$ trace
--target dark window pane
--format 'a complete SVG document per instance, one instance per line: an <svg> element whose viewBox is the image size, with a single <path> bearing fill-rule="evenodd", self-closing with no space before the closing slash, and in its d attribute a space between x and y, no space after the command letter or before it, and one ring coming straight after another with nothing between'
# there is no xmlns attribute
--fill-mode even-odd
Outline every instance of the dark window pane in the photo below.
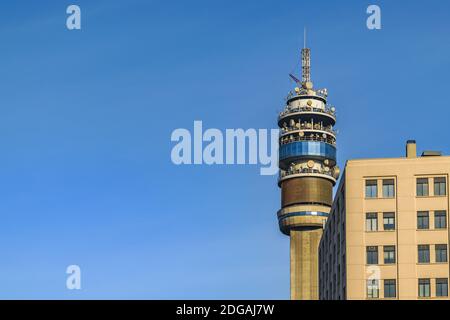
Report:
<svg viewBox="0 0 450 320"><path fill-rule="evenodd" d="M417 228L420 229L429 229L429 212L423 211L417 213Z"/></svg>
<svg viewBox="0 0 450 320"><path fill-rule="evenodd" d="M446 179L445 177L442 177L438 178L434 178L434 195L437 196L441 196L446 195Z"/></svg>
<svg viewBox="0 0 450 320"><path fill-rule="evenodd" d="M430 258L429 245L419 245L418 248L418 262L421 263L428 263L430 262Z"/></svg>
<svg viewBox="0 0 450 320"><path fill-rule="evenodd" d="M436 211L435 214L435 228L438 229L444 229L447 227L446 216L446 211Z"/></svg>
<svg viewBox="0 0 450 320"><path fill-rule="evenodd" d="M396 296L396 281L395 279L393 280L384 280L384 297L387 298L395 298Z"/></svg>
<svg viewBox="0 0 450 320"><path fill-rule="evenodd" d="M394 264L396 259L395 258L395 246L385 246L383 247L384 253L384 263L387 264Z"/></svg>
<svg viewBox="0 0 450 320"><path fill-rule="evenodd" d="M429 195L428 188L428 178L418 178L417 181L417 196L427 196Z"/></svg>
<svg viewBox="0 0 450 320"><path fill-rule="evenodd" d="M441 297L447 297L448 295L448 279L436 279L436 296Z"/></svg>
<svg viewBox="0 0 450 320"><path fill-rule="evenodd" d="M366 248L367 262L367 264L378 264L378 247L372 246Z"/></svg>
<svg viewBox="0 0 450 320"><path fill-rule="evenodd" d="M378 222L377 217L377 213L367 213L366 216L366 231L377 231L378 227L377 228Z"/></svg>
<svg viewBox="0 0 450 320"><path fill-rule="evenodd" d="M365 196L368 198L376 198L377 196L377 180L368 180L366 181L365 192Z"/></svg>
<svg viewBox="0 0 450 320"><path fill-rule="evenodd" d="M447 245L445 244L438 244L440 245L436 245L435 248L436 262L447 262Z"/></svg>
<svg viewBox="0 0 450 320"><path fill-rule="evenodd" d="M383 216L383 220L384 230L394 230L395 228L395 213L384 213Z"/></svg>
<svg viewBox="0 0 450 320"><path fill-rule="evenodd" d="M386 198L391 198L395 196L394 186L395 184L394 179L386 179L384 180L383 181L383 197Z"/></svg>
<svg viewBox="0 0 450 320"><path fill-rule="evenodd" d="M419 297L430 297L430 279L419 279Z"/></svg>

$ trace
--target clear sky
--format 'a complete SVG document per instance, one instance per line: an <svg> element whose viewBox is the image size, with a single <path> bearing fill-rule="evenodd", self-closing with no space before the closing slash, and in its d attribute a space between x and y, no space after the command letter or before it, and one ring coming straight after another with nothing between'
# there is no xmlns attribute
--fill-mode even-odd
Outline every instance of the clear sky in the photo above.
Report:
<svg viewBox="0 0 450 320"><path fill-rule="evenodd" d="M177 128L193 128L193 120L202 120L205 128L276 128L277 113L282 109L285 95L294 86L287 76L291 71L298 75L304 25L308 30L308 44L312 50L312 78L317 87L328 87L329 102L337 106L338 118L338 156L341 167L351 158L403 156L406 139L417 139L419 150L430 149L450 154L449 103L446 98L450 81L450 2L440 0L418 1L253 1L208 0L146 1L131 0L109 1L30 1L2 1L0 8L0 34L1 48L0 71L0 298L110 298L163 299L188 298L289 299L289 239L278 231L276 214L281 201L276 176L260 176L258 166L175 166L170 159L172 131ZM382 8L382 30L370 32L366 26L366 7L374 2ZM66 30L66 7L73 2L82 9L82 31ZM78 264L82 271L82 291L66 289L66 266Z"/></svg>

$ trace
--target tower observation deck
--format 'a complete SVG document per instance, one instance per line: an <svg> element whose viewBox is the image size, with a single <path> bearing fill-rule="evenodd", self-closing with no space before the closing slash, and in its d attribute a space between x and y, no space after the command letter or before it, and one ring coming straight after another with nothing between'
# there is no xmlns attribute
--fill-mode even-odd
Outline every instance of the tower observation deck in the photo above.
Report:
<svg viewBox="0 0 450 320"><path fill-rule="evenodd" d="M280 128L279 147L279 167L280 171L278 184L281 189L281 209L277 212L280 231L290 237L290 265L291 299L298 300L313 300L318 299L318 249L324 226L329 214L332 203L332 190L341 172L336 164L336 134L334 127L336 121L335 108L327 104L327 89L314 89L310 73L310 49L304 48L302 52L302 81L292 76L298 86L287 96L285 109L278 116L278 124Z"/></svg>

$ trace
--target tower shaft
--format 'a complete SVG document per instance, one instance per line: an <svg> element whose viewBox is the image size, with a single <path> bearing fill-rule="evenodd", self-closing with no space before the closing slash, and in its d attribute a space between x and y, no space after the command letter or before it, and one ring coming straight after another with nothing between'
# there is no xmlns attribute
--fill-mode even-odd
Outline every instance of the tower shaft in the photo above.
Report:
<svg viewBox="0 0 450 320"><path fill-rule="evenodd" d="M290 235L290 264L291 274L290 278L291 284L291 300L318 300L319 296L319 284L318 261L318 253L319 243L323 233L323 228L315 228L317 229L299 231L291 230Z"/></svg>

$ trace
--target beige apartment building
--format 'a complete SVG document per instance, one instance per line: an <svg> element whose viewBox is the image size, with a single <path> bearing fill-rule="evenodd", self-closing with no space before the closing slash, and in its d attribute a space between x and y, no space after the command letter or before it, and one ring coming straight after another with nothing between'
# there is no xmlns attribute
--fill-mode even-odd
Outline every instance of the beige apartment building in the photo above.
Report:
<svg viewBox="0 0 450 320"><path fill-rule="evenodd" d="M359 300L374 299L448 299L449 264L448 259L449 236L448 219L449 206L448 185L450 170L450 156L442 156L436 152L424 152L421 156L417 157L415 141L408 141L406 158L352 160L348 161L339 185L319 246L319 299L355 299Z"/></svg>

